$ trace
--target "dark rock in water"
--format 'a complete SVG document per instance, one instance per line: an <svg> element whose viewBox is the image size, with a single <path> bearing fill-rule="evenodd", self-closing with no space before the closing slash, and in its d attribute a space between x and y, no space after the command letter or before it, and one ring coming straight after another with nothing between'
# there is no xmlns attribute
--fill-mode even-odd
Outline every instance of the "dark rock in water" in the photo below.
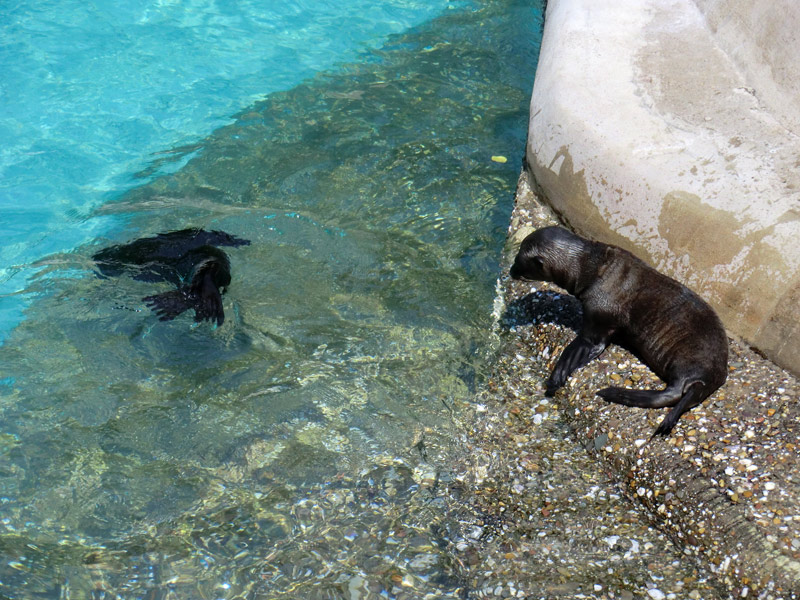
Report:
<svg viewBox="0 0 800 600"><path fill-rule="evenodd" d="M221 296L231 281L229 257L218 246L238 246L249 245L249 241L221 231L207 231L200 229L185 229L136 240L127 244L111 246L92 255L102 276L109 277L128 275L137 280L149 282L166 281L176 285L178 289L142 298L158 314L161 320L171 320L191 307L195 309L195 321L200 322L205 320L216 321L219 326L225 321Z"/></svg>

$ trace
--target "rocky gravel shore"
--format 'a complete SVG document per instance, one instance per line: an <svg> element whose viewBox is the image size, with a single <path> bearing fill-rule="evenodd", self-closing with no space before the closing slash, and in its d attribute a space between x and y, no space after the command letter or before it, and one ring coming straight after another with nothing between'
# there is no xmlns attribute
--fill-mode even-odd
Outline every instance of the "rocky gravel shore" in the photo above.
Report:
<svg viewBox="0 0 800 600"><path fill-rule="evenodd" d="M658 379L632 355L613 345L597 360L575 373L553 399L544 398L541 382L580 322L580 303L552 285L510 281L506 271L522 238L535 228L559 222L533 191L525 171L520 179L499 288L498 320L504 345L485 409L491 415L480 418L470 438L476 458L497 450L491 436L502 438L509 448L503 461L518 473L506 491L512 499L524 495L534 479L541 486L541 474L561 467L563 459L529 441L552 415L565 421L572 441L586 447L587 456L650 521L660 533L669 537L687 560L680 561L679 570L699 567L699 572L679 572L672 581L642 583L648 597L713 598L715 594L767 599L800 599L800 497L798 380L735 339L730 342L729 377L725 385L701 405L682 417L670 438L649 438L667 409L649 411L607 404L594 391L614 383L634 387L660 386ZM547 517L564 508L557 499L565 490L557 488L536 496L535 505L527 508ZM667 577L669 565L649 564L656 577ZM528 552L546 556L546 545ZM616 531L600 539L618 540ZM486 467L487 477L498 468ZM606 597L634 597L612 593Z"/></svg>

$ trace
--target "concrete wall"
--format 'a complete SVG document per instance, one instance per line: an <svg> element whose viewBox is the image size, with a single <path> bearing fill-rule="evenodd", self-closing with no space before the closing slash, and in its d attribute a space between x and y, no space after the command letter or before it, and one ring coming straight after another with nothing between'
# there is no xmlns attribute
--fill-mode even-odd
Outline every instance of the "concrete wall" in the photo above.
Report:
<svg viewBox="0 0 800 600"><path fill-rule="evenodd" d="M796 134L800 133L800 71L797 64L800 59L800 7L796 0L779 0L757 2L753 0L694 0L705 17L714 38L720 47L731 59L761 101L776 117L782 124Z"/></svg>
<svg viewBox="0 0 800 600"><path fill-rule="evenodd" d="M752 343L777 363L800 374L800 105L796 56L800 56L800 5L786 0L768 4L734 0L550 0L532 100L527 159L540 191L577 231L599 240L623 246L700 293L717 309L730 332Z"/></svg>

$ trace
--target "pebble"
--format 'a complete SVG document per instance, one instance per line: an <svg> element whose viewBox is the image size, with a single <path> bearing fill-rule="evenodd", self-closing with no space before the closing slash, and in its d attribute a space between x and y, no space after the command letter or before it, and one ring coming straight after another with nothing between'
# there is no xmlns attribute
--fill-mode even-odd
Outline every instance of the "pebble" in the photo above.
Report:
<svg viewBox="0 0 800 600"><path fill-rule="evenodd" d="M800 503L791 503L796 496L767 492L795 490L799 483L791 426L800 416L794 406L796 395L775 396L798 388L795 381L733 341L728 382L717 394L682 417L670 439L649 438L666 411L644 411L600 402L594 392L612 382L639 387L663 385L641 362L613 345L599 358L577 372L550 402L553 409L539 412L543 384L553 360L574 337L572 329L552 323L566 320L570 298L545 285L532 286L501 277L499 287L507 306L514 305L514 317L503 340L491 395L479 395L475 402L486 407L474 432L491 460L480 474L482 485L493 489L480 495L482 508L508 517L500 530L486 523L481 554L482 575L474 577L476 590L508 590L508 581L525 588L528 597L587 597L620 600L710 599L733 596L744 588L736 583L746 569L755 574L765 563L763 552L748 556L741 551L742 534L725 536L725 522L707 511L719 510L753 529L754 538L779 532L774 547L800 553L800 521L785 516L800 514ZM536 201L526 201L524 176L511 222L535 229L550 223ZM615 490L595 478L607 472L640 512L626 516L614 499ZM585 548L593 559L609 570L608 581L586 566ZM719 566L696 569L683 553ZM664 532L681 541L677 553L671 555ZM791 500L783 513L768 510L782 497ZM644 511L653 519L654 529L639 519ZM625 590L614 589L612 582L625 581ZM583 467L588 456L598 469ZM581 479L593 484L579 492ZM766 583L780 572L764 573ZM547 576L551 581L549 589L541 586ZM574 443L585 456L575 455ZM492 561L484 553L502 558ZM523 538L512 535L524 530Z"/></svg>

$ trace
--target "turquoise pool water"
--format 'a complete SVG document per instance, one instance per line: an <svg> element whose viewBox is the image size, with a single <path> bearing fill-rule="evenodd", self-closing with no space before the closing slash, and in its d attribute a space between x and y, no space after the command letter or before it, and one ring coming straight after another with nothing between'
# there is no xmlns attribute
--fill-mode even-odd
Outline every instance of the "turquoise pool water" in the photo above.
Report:
<svg viewBox="0 0 800 600"><path fill-rule="evenodd" d="M331 2L243 2L199 0L190 2L139 0L123 3L48 0L0 5L0 201L2 244L0 248L0 342L20 319L34 262L51 253L69 250L115 227L119 220L94 217L91 210L157 174L177 170L193 155L193 145L213 130L232 121L232 116L244 107L276 90L285 90L314 75L352 60L371 60L369 50L383 44L388 35L400 33L457 4L442 0L402 0Z"/></svg>
<svg viewBox="0 0 800 600"><path fill-rule="evenodd" d="M491 0L478 3L287 3L270 16L254 3L128 3L125 8L59 3L3 8L2 92L3 186L3 290L5 341L0 351L0 595L12 598L292 598L451 597L466 590L451 538L458 527L440 490L463 440L459 415L482 382L494 345L492 309L499 261L521 159L541 18L541 3ZM163 324L140 301L169 285L96 277L91 255L106 245L192 226L220 229L250 240L251 245L229 249L233 275L221 328L194 324L189 314Z"/></svg>

